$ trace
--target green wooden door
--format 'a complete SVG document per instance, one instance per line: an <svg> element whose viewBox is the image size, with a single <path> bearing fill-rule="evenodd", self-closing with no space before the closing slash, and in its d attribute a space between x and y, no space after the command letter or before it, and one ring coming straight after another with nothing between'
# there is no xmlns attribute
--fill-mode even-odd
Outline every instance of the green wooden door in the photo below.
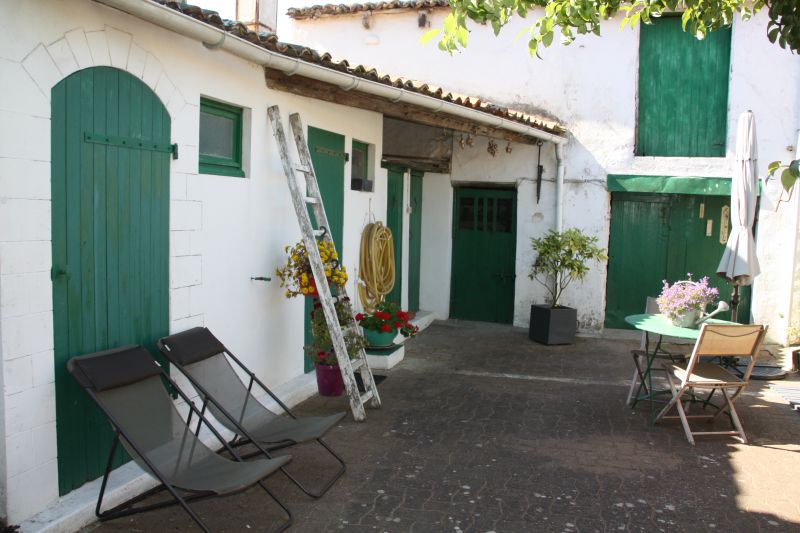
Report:
<svg viewBox="0 0 800 533"><path fill-rule="evenodd" d="M410 201L411 211L409 225L409 239L408 310L414 312L419 311L420 273L421 245L422 217L422 179L423 173L416 171L412 171L410 182Z"/></svg>
<svg viewBox="0 0 800 533"><path fill-rule="evenodd" d="M702 41L683 31L680 17L665 16L653 20L653 24L641 25L639 59L637 140L636 154L643 156L720 157L726 155L727 119L731 39L731 27L708 33Z"/></svg>
<svg viewBox="0 0 800 533"><path fill-rule="evenodd" d="M730 200L728 196L670 194L629 193L614 192L612 196L612 211L610 236L605 327L632 329L623 321L626 315L643 312L646 298L658 295L662 289L662 280L675 281L685 279L688 272L696 280L707 275L711 285L719 289L721 299L729 300L733 289L715 273L724 249L720 233L724 208L728 208ZM750 304L750 287L743 287L740 292L739 321L746 322L749 316ZM729 313L723 313L720 318L729 318Z"/></svg>
<svg viewBox="0 0 800 533"><path fill-rule="evenodd" d="M331 235L340 258L344 257L342 241L344 212L344 165L347 158L345 151L345 137L339 134L308 126L308 142L310 154L322 197L324 207L330 226ZM310 314L312 310L312 298L306 298L305 307L305 343L310 344L313 340L311 329ZM308 358L304 358L304 368L306 372L313 370L313 364ZM313 215L311 215L312 224L317 227Z"/></svg>
<svg viewBox="0 0 800 533"><path fill-rule="evenodd" d="M390 167L388 173L387 206L386 225L392 231L395 265L395 284L391 292L386 295L386 300L395 302L402 306L402 263L403 209L404 169L400 168Z"/></svg>
<svg viewBox="0 0 800 533"><path fill-rule="evenodd" d="M503 189L459 188L455 190L454 206L451 293L451 307L450 314L452 318L504 323L513 322L516 239L516 190Z"/></svg>
<svg viewBox="0 0 800 533"><path fill-rule="evenodd" d="M70 357L137 342L155 353L154 341L168 333L169 277L168 238L170 117L156 95L138 79L114 68L100 67L78 71L57 84L52 91L52 234L55 371L59 489L61 495L102 474L112 440L110 425L68 374L65 364ZM127 459L121 450L116 458L117 466Z"/></svg>

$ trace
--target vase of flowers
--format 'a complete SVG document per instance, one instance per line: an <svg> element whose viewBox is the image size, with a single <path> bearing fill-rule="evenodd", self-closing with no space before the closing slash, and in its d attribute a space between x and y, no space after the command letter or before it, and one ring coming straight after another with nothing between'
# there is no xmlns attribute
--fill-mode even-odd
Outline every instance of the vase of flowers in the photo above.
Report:
<svg viewBox="0 0 800 533"><path fill-rule="evenodd" d="M418 333L418 327L410 323L410 317L409 313L402 311L395 302L378 302L372 311L356 314L355 319L363 329L367 346L377 348L391 346L398 332L405 337L410 337Z"/></svg>
<svg viewBox="0 0 800 533"><path fill-rule="evenodd" d="M717 288L709 287L707 275L698 281L692 281L692 273L687 273L687 280L678 281L671 285L664 279L663 284L663 289L657 300L660 313L670 319L673 324L679 327L690 328L696 327L706 308L709 304L713 304L720 294Z"/></svg>
<svg viewBox="0 0 800 533"><path fill-rule="evenodd" d="M327 322L320 301L315 301L311 314L311 328L314 340L312 344L305 347L307 356L311 359L314 364L319 394L323 396L340 396L344 390L344 385ZM339 323L344 329L354 325L353 312L349 298L345 297L336 301L335 306ZM356 331L351 329L344 334L346 349L351 360L355 358L364 346L364 338Z"/></svg>
<svg viewBox="0 0 800 533"><path fill-rule="evenodd" d="M283 267L276 270L276 274L281 278L281 287L286 289L285 296L289 298L300 296L317 298L319 295L305 244L301 241L292 246L285 246L286 261ZM339 264L338 255L331 241L321 240L316 243L324 267L327 280L332 289L344 286L348 279L345 267Z"/></svg>

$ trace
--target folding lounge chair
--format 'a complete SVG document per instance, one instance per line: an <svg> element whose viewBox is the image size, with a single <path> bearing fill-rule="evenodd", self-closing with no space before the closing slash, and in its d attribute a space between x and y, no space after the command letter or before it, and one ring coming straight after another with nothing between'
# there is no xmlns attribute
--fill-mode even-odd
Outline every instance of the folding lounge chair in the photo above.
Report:
<svg viewBox="0 0 800 533"><path fill-rule="evenodd" d="M162 339L157 344L162 353L187 377L203 399L202 413L207 407L217 420L237 436L230 444L234 446L252 444L259 450L255 453L270 457L271 451L315 440L337 460L340 466L336 473L316 493L309 490L285 469L281 468L284 474L306 494L314 498L320 498L347 470L344 462L321 438L346 415L342 412L324 417L297 418L283 402L273 393L205 327L197 327ZM281 408L289 416L280 416L267 408L251 393L255 383L262 388ZM232 360L249 378L246 387L231 362Z"/></svg>
<svg viewBox="0 0 800 533"><path fill-rule="evenodd" d="M107 417L115 432L115 439L111 449L95 511L100 520L108 520L179 503L204 532L210 530L189 506L188 502L205 498L239 492L258 483L289 517L275 529L282 532L292 524L292 514L266 487L262 480L286 464L290 457L244 462L185 395L156 363L148 352L140 346L127 346L71 359L67 364L70 373L96 403ZM160 485L105 511L100 511L116 448L120 442L139 466L160 481ZM212 451L196 436L204 423L236 460L229 460ZM163 380L170 384L190 408L188 420L184 421L166 390ZM138 507L134 505L165 488L175 499ZM194 415L198 418L195 432L191 428Z"/></svg>
<svg viewBox="0 0 800 533"><path fill-rule="evenodd" d="M734 402L747 386L761 346L767 330L767 326L755 325L737 325L703 324L693 351L687 363L665 363L672 399L656 417L656 422L663 418L677 418L666 414L673 408L676 409L689 443L694 444L694 435L737 435L747 444L747 439L739 418L734 406ZM709 390L709 398L718 389L722 394L724 402L713 414L692 415L688 414L690 405L695 395L695 389ZM706 418L712 421L724 412L728 412L735 431L691 431L688 418ZM716 364L700 361L700 357L720 357L718 356L750 357L750 362L741 378ZM688 395L689 399L684 407L680 400ZM703 403L704 408L708 404L707 399Z"/></svg>

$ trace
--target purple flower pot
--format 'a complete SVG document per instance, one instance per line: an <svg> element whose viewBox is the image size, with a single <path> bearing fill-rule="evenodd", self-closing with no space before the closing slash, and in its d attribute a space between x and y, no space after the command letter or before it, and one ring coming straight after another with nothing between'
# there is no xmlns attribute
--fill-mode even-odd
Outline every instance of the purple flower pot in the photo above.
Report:
<svg viewBox="0 0 800 533"><path fill-rule="evenodd" d="M341 396L344 391L344 385L340 370L338 365L325 365L315 364L315 371L319 394L322 396Z"/></svg>

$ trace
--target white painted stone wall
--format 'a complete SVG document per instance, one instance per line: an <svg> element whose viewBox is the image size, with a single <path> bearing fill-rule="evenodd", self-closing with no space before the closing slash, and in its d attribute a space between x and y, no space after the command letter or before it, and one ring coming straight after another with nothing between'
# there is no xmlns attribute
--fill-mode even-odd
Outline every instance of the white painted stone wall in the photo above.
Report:
<svg viewBox="0 0 800 533"><path fill-rule="evenodd" d="M417 28L417 10L372 13L369 30L363 27L360 13L295 22L284 15L288 7L309 5L301 0L288 0L280 3L278 33L285 42L300 42L356 64L362 63L394 75L401 75L525 111L541 112L560 120L572 134L566 149L566 174L564 228L578 227L608 243L610 212L606 181L608 173L683 176L729 176L735 145L736 122L741 112L750 109L755 113L758 131L759 175L764 179L768 162L789 159L793 156L800 122L800 58L769 43L765 36L766 16L761 14L748 23L734 22L728 114L727 158L692 158L634 157L639 30L618 30L619 20L603 22L602 37L586 36L567 47L557 46L542 51L543 60L529 58L524 41L514 39L526 21L513 21L497 39L488 27L473 24L468 50L451 56L437 51L434 43L424 46L417 41L427 29ZM771 338L782 343L790 314L800 315L800 303L790 298L794 266L798 195L775 210L778 189L773 182L766 185L759 215L758 250L764 273L756 280L752 310L755 320L771 324ZM518 269L515 325L527 324L525 303L542 297L541 291L525 282L528 246L528 238L553 226L555 193L546 181L540 205L525 205L527 182L520 184ZM564 303L579 306L579 320L584 329L601 328L605 305L605 266L594 268L582 285L573 284L564 295ZM437 9L428 15L432 27L441 27L446 10ZM423 301L436 300L436 309L443 309L440 295L424 295ZM546 166L545 179L554 178L553 166ZM459 166L454 163L453 181L458 179ZM426 180L426 187L437 187Z"/></svg>
<svg viewBox="0 0 800 533"><path fill-rule="evenodd" d="M52 86L76 70L101 65L117 67L139 77L161 97L172 119L172 140L180 145L180 158L170 164L170 331L175 332L197 325L207 325L271 387L303 373L303 302L285 300L278 282L252 282L250 276L272 276L282 260L284 245L299 240L299 231L266 113L267 107L278 103L285 114L299 110L306 124L343 134L348 148L353 138L374 144L381 153L382 119L380 115L267 90L261 68L89 0L56 0L48 2L8 2L0 25L0 287L0 353L3 363L0 420L0 513L16 524L49 506L58 498L55 404L51 269L50 160L50 97ZM246 108L245 156L248 175L245 179L198 174L199 104L201 94ZM376 184L373 194L349 191L349 165L347 165L343 257L351 278L355 280L360 232L370 206L377 218L385 218L386 172L375 166Z"/></svg>

